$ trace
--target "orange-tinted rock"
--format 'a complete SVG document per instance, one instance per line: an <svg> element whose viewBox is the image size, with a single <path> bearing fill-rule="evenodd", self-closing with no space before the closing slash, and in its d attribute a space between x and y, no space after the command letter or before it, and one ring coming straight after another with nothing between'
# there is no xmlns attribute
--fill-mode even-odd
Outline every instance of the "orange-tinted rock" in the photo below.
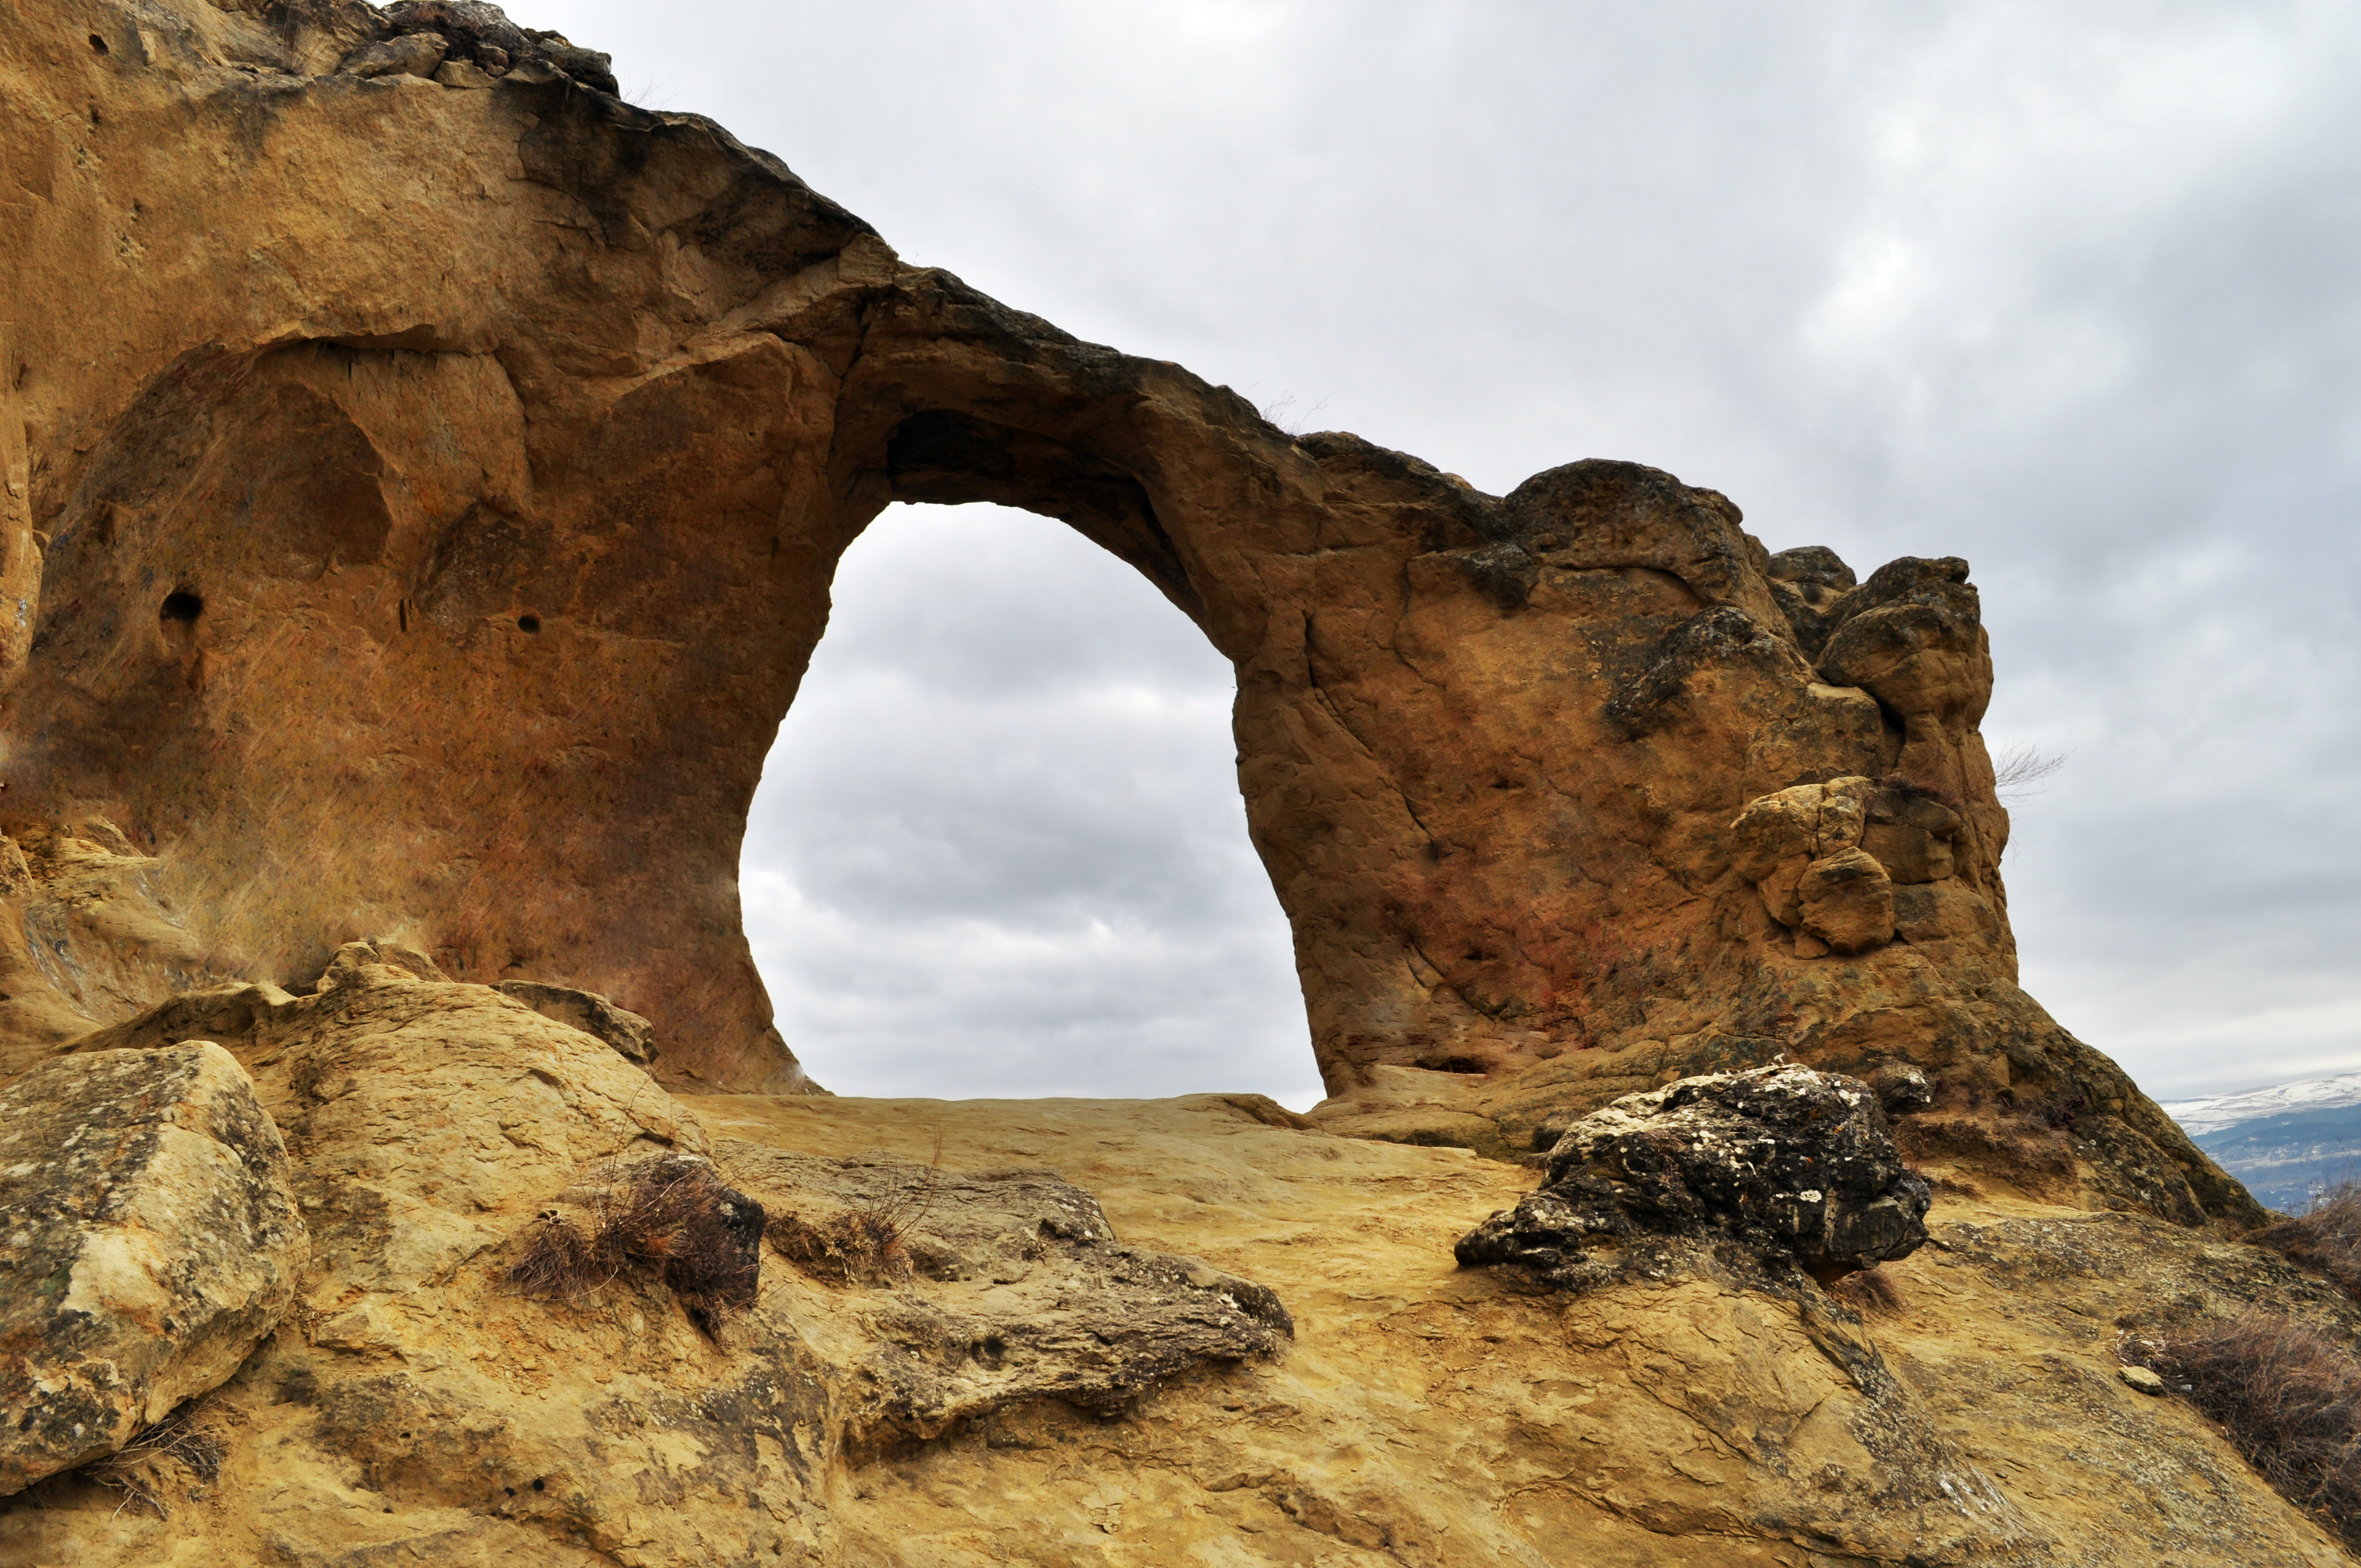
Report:
<svg viewBox="0 0 2361 1568"><path fill-rule="evenodd" d="M891 501L1000 501L1056 516L1141 570L1235 665L1238 765L1251 833L1293 927L1314 1047L1330 1089L1377 1115L1381 1068L1446 1069L1473 1091L1609 1097L1641 1057L1741 1067L1786 1052L1839 1066L1989 1060L2006 1038L2018 1099L2124 1105L2141 1206L2244 1213L2245 1199L2120 1077L2018 992L1998 867L2008 828L1980 735L1992 667L1965 562L1900 560L1860 583L1827 551L1766 552L1728 499L1635 464L1578 461L1491 497L1418 460L1340 433L1290 438L1226 388L1073 337L898 256L864 223L703 118L631 109L603 93L604 59L547 38L511 69L475 7L418 5L400 26L500 74L489 90L329 72L389 26L360 5L223 8L166 0L100 52L79 17L23 6L0 18L0 170L16 205L5 228L0 588L23 612L0 619L8 830L24 841L104 818L142 867L83 898L34 855L7 916L47 933L40 1002L5 1014L17 1057L191 984L233 976L308 986L345 941L394 932L461 981L527 981L593 992L650 1020L666 1080L682 1087L807 1088L776 1030L741 930L735 873L748 801L826 618L837 557ZM1808 872L1862 840L1874 780L1896 779L1957 805L1946 877L1993 914L1833 962L1797 959L1814 925L1853 944L1880 928ZM1730 824L1763 796L1814 784L1838 792L1788 892L1740 872Z"/></svg>
<svg viewBox="0 0 2361 1568"><path fill-rule="evenodd" d="M1838 954L1851 955L1869 951L1892 940L1895 922L1892 881L1878 860L1859 848L1850 848L1810 863L1799 878L1796 895L1801 927Z"/></svg>

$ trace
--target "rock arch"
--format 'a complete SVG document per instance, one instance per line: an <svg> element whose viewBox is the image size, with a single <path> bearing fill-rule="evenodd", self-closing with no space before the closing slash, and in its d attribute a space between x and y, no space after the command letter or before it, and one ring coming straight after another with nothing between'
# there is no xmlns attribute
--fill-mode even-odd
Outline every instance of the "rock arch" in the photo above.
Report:
<svg viewBox="0 0 2361 1568"><path fill-rule="evenodd" d="M2247 1201L2121 1075L2018 992L1998 864L2007 828L1978 730L1992 672L1964 562L1897 561L1860 584L1824 550L1770 554L1726 498L1630 463L1578 461L1497 496L1346 433L1290 438L1224 387L1071 336L895 255L869 226L706 119L635 110L541 61L477 90L407 75L330 74L375 15L329 2L303 6L154 7L104 57L62 19L24 16L0 168L13 192L0 413L9 509L0 525L7 826L25 849L0 1026L18 1055L213 975L303 981L350 938L398 935L430 948L459 979L524 979L599 990L656 1022L662 1072L682 1088L807 1088L770 1016L736 918L736 848L762 760L825 622L833 563L889 501L994 500L1054 515L1140 569L1235 665L1240 782L1253 835L1291 923L1313 1039L1340 1127L1501 1149L1560 1110L1682 1071L1794 1055L1861 1070L1917 1063L1943 1080L1921 1145L2193 1220ZM168 593L202 601L193 619L159 613ZM1773 795L1754 839L1730 825Z"/></svg>

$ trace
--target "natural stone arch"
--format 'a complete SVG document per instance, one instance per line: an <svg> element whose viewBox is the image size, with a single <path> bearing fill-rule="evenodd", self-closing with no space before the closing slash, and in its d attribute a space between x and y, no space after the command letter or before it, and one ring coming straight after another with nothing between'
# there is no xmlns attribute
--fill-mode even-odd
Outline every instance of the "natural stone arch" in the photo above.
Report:
<svg viewBox="0 0 2361 1568"><path fill-rule="evenodd" d="M63 17L26 17L19 31L50 67L17 84L0 172L27 201L2 263L17 313L0 355L0 587L24 611L0 626L9 789L0 817L38 863L16 876L0 1027L15 1058L214 975L302 980L348 938L406 935L470 979L523 978L603 991L656 1021L664 1075L683 1088L798 1088L737 926L735 850L761 761L824 621L832 563L889 500L995 499L1057 515L1144 571L1233 663L1248 825L1291 923L1314 1043L1344 1128L1505 1150L1554 1113L1677 1072L1792 1054L1835 1067L1930 1067L1949 1096L1915 1124L1923 1149L2192 1219L2246 1201L2123 1076L2017 991L1998 863L2007 828L1977 729L1992 677L1964 562L1897 562L1859 586L1826 554L1772 557L1725 498L1626 463L1553 468L1501 498L1347 434L1292 438L1180 367L1085 344L895 255L866 225L702 118L641 112L542 70L478 91L320 74L376 22L332 3L253 14L194 8L101 57ZM2072 1147L2013 1108L2031 1102L2085 1119Z"/></svg>

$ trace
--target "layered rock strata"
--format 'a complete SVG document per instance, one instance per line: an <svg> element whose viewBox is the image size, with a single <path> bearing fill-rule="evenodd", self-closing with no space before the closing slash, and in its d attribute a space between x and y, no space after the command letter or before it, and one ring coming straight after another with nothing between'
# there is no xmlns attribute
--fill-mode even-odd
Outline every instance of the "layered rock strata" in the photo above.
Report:
<svg viewBox="0 0 2361 1568"><path fill-rule="evenodd" d="M1851 1072L1916 1063L1941 1091L1905 1141L1923 1158L2199 1221L2257 1211L2125 1078L2018 991L1999 865L2008 829L1980 733L1992 665L1966 562L1903 559L1861 581L1825 549L1766 551L1726 497L1631 463L1577 461L1497 495L1345 433L1290 437L1226 388L1073 337L896 255L871 227L708 120L619 103L602 60L471 4L94 2L0 17L0 583L5 828L25 850L0 925L27 938L0 1020L16 1058L220 977L308 987L343 939L398 931L458 978L591 991L649 1020L667 1082L709 1090L808 1087L776 1030L739 926L736 857L761 765L826 620L835 561L890 502L996 501L1046 512L1135 565L1235 665L1239 776L1252 835L1293 928L1312 1040L1342 1130L1515 1148L1540 1121L1683 1074L1792 1058ZM1856 840L1757 868L1731 825L1801 785L1863 805Z"/></svg>
<svg viewBox="0 0 2361 1568"><path fill-rule="evenodd" d="M188 1399L225 1383L291 1306L309 1244L290 1185L287 1154L245 1070L219 1046L201 1042L152 1050L117 1050L57 1060L0 1086L0 1496L113 1451Z"/></svg>

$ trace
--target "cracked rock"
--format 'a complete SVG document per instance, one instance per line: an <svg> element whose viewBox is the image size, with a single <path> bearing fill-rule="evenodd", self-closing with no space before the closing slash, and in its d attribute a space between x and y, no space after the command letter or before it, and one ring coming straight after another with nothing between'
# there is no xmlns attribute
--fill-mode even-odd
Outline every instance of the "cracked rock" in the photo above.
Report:
<svg viewBox="0 0 2361 1568"><path fill-rule="evenodd" d="M217 1045L198 1041L155 1050L115 1050L58 1059L18 1077L0 1091L0 1496L107 1453L189 1398L224 1383L288 1310L308 1248L280 1135L237 1061Z"/></svg>

